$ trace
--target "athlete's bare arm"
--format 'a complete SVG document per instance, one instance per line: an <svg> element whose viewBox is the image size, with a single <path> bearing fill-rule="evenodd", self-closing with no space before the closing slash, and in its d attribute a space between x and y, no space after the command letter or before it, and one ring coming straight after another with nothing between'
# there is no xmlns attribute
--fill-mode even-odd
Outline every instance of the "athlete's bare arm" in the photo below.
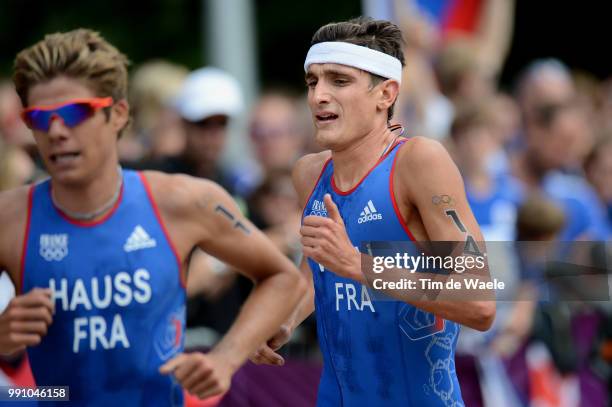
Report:
<svg viewBox="0 0 612 407"><path fill-rule="evenodd" d="M48 325L52 323L52 317L54 308L51 298L51 294L48 289L36 288L27 293L18 295L10 301L7 307L0 315L0 354L13 354L24 350L26 346L32 346L38 344L46 333ZM29 187L23 187L0 193L0 247L0 271L5 269L16 289L19 294L21 281L20 275L22 246L25 233L27 214L28 193Z"/></svg>
<svg viewBox="0 0 612 407"><path fill-rule="evenodd" d="M306 207L310 195L314 189L325 164L332 155L328 150L320 153L310 154L303 157L295 164L293 172L293 181L302 210ZM307 318L314 310L314 287L312 278L312 274L307 262L307 256L304 255L300 266L300 270L307 279L308 283L308 289L293 318L290 322L290 329L292 330Z"/></svg>
<svg viewBox="0 0 612 407"><path fill-rule="evenodd" d="M275 352L286 343L288 342L295 328L301 324L306 318L314 312L314 287L311 272L307 261L307 257L303 256L299 269L307 282L307 290L292 316L288 320L274 336L261 346L251 358L254 363L261 364L282 365L284 362L282 356ZM319 153L306 155L298 160L294 167L292 176L294 187L297 192L300 205L302 209L306 206L309 195L314 188L324 165L331 155L328 151Z"/></svg>
<svg viewBox="0 0 612 407"><path fill-rule="evenodd" d="M409 227L414 226L412 232L417 241L465 241L470 239L477 244L481 252L484 252L483 237L465 196L463 180L456 166L443 146L437 142L429 139L414 137L400 150L395 173L395 194L402 214L407 221ZM479 330L485 330L489 328L495 316L495 301L431 301L429 302L416 302L412 304L446 319L452 320Z"/></svg>
<svg viewBox="0 0 612 407"><path fill-rule="evenodd" d="M19 272L20 266L21 248L26 226L27 208L29 187L21 187L16 189L0 192L0 225L0 269L7 271L17 291L21 288L16 285L20 283Z"/></svg>
<svg viewBox="0 0 612 407"><path fill-rule="evenodd" d="M294 187L298 195L300 206L302 210L306 207L310 195L314 189L325 164L330 158L332 154L328 151L307 155L303 157L295 164L292 176ZM291 326L292 330L307 318L314 310L314 287L312 278L312 274L307 262L307 256L304 255L300 266L300 270L307 279L309 283L307 292L295 314Z"/></svg>
<svg viewBox="0 0 612 407"><path fill-rule="evenodd" d="M256 349L263 342L274 334L289 317L304 292L305 282L295 267L266 237L243 216L229 194L213 182L180 175L174 176L151 172L146 174L163 219L183 261L194 246L199 246L204 251L233 266L240 272L254 281L255 287L229 331L217 346L207 354L182 354L170 360L160 369L162 373L173 372L178 381L190 392L203 398L226 391L229 387L231 376Z"/></svg>
<svg viewBox="0 0 612 407"><path fill-rule="evenodd" d="M289 318L281 327L277 333L260 346L254 354L249 358L255 364L284 365L284 359L277 351L290 340L294 330L298 326L310 315L314 312L314 287L311 272L305 256L301 261L299 269L307 282L306 291L294 312Z"/></svg>

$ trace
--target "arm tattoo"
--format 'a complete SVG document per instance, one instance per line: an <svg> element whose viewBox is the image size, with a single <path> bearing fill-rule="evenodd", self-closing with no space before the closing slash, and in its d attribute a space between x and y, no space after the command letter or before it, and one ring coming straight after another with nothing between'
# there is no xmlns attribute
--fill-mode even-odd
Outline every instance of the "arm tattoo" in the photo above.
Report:
<svg viewBox="0 0 612 407"><path fill-rule="evenodd" d="M233 227L236 228L240 229L246 234L250 234L250 230L246 227L244 223L243 223L233 215L230 211L220 204L218 204L215 209L215 212L220 212L223 216L227 218L232 222L233 222Z"/></svg>
<svg viewBox="0 0 612 407"><path fill-rule="evenodd" d="M241 222L239 221L238 220L234 226L235 227L240 229L246 234L250 234L250 230Z"/></svg>
<svg viewBox="0 0 612 407"><path fill-rule="evenodd" d="M233 214L226 209L226 208L221 205L217 205L217 206L215 209L216 212L220 212L229 219L229 220L234 221L235 218Z"/></svg>
<svg viewBox="0 0 612 407"><path fill-rule="evenodd" d="M468 232L454 209L445 210L445 214L450 217L451 217L458 229L463 233L467 233L466 240L463 253L471 255L476 256L481 256L482 254L476 243L476 242L472 235Z"/></svg>
<svg viewBox="0 0 612 407"><path fill-rule="evenodd" d="M446 205L451 205L455 202L454 201L451 196L444 194L440 195L434 195L432 198L432 203L435 205L439 205L441 204Z"/></svg>
<svg viewBox="0 0 612 407"><path fill-rule="evenodd" d="M447 210L445 212L447 216L451 217L455 224L461 232L465 233L467 232L464 226L458 216L455 210Z"/></svg>

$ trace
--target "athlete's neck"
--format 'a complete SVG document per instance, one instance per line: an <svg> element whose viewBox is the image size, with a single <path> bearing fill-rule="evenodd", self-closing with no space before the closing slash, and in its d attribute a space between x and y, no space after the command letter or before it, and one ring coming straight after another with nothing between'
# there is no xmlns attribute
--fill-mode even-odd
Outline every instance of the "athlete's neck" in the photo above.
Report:
<svg viewBox="0 0 612 407"><path fill-rule="evenodd" d="M376 129L370 132L363 137L355 141L345 148L338 150L332 150L332 156L334 168L334 183L340 190L345 191L349 190L357 184L391 147L391 145L399 135L393 133L386 127Z"/></svg>
<svg viewBox="0 0 612 407"><path fill-rule="evenodd" d="M99 214L95 212L103 208L117 195L118 187L121 182L121 174L118 170L117 162L106 165L95 174L89 181L77 184L66 184L51 180L52 196L54 203L68 215L72 213L77 214L89 214L94 213L97 215L87 221L94 221L104 217L116 205L111 205Z"/></svg>

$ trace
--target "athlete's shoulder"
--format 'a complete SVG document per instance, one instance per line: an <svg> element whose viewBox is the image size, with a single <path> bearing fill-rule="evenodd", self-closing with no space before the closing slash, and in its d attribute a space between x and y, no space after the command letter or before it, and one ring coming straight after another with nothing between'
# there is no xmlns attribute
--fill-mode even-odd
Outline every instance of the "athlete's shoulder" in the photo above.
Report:
<svg viewBox="0 0 612 407"><path fill-rule="evenodd" d="M414 167L420 168L434 166L441 164L448 164L453 162L445 146L438 141L427 137L416 136L410 138L405 141L398 152L398 165L409 168Z"/></svg>
<svg viewBox="0 0 612 407"><path fill-rule="evenodd" d="M0 212L0 222L3 226L3 230L7 231L11 230L7 225L24 218L27 214L29 193L32 186L31 185L28 185L0 192L0 207L3 209Z"/></svg>
<svg viewBox="0 0 612 407"><path fill-rule="evenodd" d="M307 197L314 187L322 172L323 168L331 157L331 152L327 150L322 152L309 154L302 157L295 163L292 175L294 186L300 198L300 202L304 204Z"/></svg>
<svg viewBox="0 0 612 407"><path fill-rule="evenodd" d="M445 146L435 140L423 137L414 137L407 140L398 152L397 160L394 173L398 184L404 186L404 190L413 202L418 194L421 194L423 190L436 189L446 190L455 186L463 187L463 182L460 173Z"/></svg>
<svg viewBox="0 0 612 407"><path fill-rule="evenodd" d="M211 197L223 193L223 188L212 181L183 174L171 174L155 171L143 171L141 174L147 185L152 196L151 197L162 211L171 215L189 215L189 210L197 206L198 203Z"/></svg>
<svg viewBox="0 0 612 407"><path fill-rule="evenodd" d="M0 233L0 271L3 267L8 267L18 262L15 257L19 255L20 251L19 248L22 242L25 232L28 208L28 197L31 186L30 185L0 192L0 222L2 226ZM17 272L10 267L9 272Z"/></svg>

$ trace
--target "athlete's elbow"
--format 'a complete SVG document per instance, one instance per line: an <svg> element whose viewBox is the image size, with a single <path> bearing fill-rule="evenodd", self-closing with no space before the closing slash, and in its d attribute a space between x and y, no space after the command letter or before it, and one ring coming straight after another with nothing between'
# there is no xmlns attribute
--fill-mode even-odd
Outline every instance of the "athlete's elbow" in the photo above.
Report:
<svg viewBox="0 0 612 407"><path fill-rule="evenodd" d="M295 266L292 265L279 272L277 278L280 285L277 287L279 291L289 296L296 304L307 292L307 283L305 278Z"/></svg>
<svg viewBox="0 0 612 407"><path fill-rule="evenodd" d="M296 297L299 299L303 298L308 292L308 284L306 279L298 270L297 273L292 273L292 276L294 280L293 287L295 291Z"/></svg>
<svg viewBox="0 0 612 407"><path fill-rule="evenodd" d="M495 318L496 312L496 307L494 301L483 301L475 303L475 313L472 328L483 332L488 330L492 325Z"/></svg>

